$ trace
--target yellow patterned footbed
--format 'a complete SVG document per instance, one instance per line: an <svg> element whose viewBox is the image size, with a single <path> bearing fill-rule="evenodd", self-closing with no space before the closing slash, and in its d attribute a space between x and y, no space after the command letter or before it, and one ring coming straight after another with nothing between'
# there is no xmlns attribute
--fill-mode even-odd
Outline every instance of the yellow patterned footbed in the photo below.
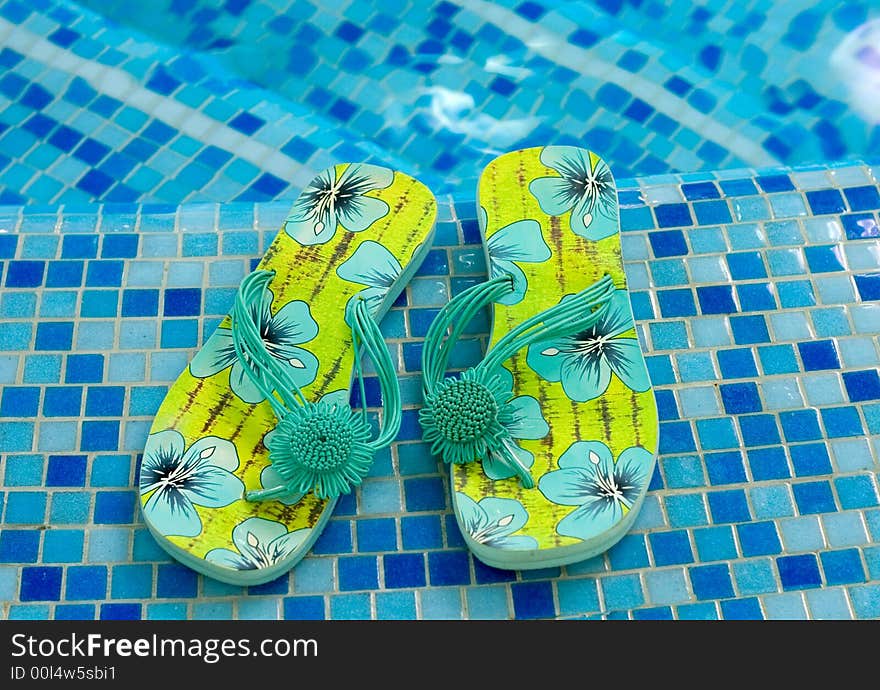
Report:
<svg viewBox="0 0 880 690"><path fill-rule="evenodd" d="M524 299L516 305L494 304L490 345L519 323L558 303L562 297L584 289L608 273L618 288L627 288L622 262L619 232L597 242L578 236L569 227L570 211L560 216L551 216L544 212L528 186L536 178L560 175L540 161L541 147L506 153L488 165L480 177L477 202L487 211L486 239L508 224L525 219L536 219L540 224L544 239L552 253L549 260L539 263L516 263L527 278L529 287ZM557 461L574 441L599 440L608 446L615 458L629 446L639 445L656 454L658 438L656 401L652 389L639 393L630 389L614 375L604 395L582 404L571 400L563 393L562 383L543 380L526 363L526 351L522 350L503 365L513 373L515 395L528 395L537 399L550 430L543 439L516 441L535 456L531 473L535 480L549 471L558 469ZM546 558L548 550L579 543L578 539L556 533L556 524L577 507L557 504L546 499L538 488L524 489L517 478L494 481L485 476L479 463L452 466L452 484L455 491L464 493L476 502L488 497L511 498L520 502L529 514L528 523L515 534L533 537Z"/></svg>
<svg viewBox="0 0 880 690"><path fill-rule="evenodd" d="M276 271L268 287L273 291L272 314L294 299L306 302L319 328L318 335L305 345L321 362L314 382L303 389L306 399L315 400L329 392L350 388L354 357L350 327L344 322L344 309L348 299L365 287L339 278L335 270L367 240L379 242L395 256L405 272L415 252L431 237L437 206L432 193L417 180L395 171L393 183L388 188L369 191L366 195L386 201L391 211L362 232L352 233L340 227L328 243L302 246L281 229L256 268ZM214 436L234 442L241 463L235 472L248 490L260 488L260 473L270 462L262 437L278 423L268 403L248 404L231 392L228 368L208 378L195 378L187 368L170 388L153 421L151 433L172 429L184 436L186 448L202 437ZM214 548L238 549L231 539L233 528L251 516L280 522L290 531L317 526L329 502L309 493L293 506L274 500L251 502L242 499L219 509L196 506L204 528L197 537L161 536L198 559ZM335 166L340 177L347 164ZM140 504L145 505L151 494L142 495ZM228 315L220 325L229 326Z"/></svg>

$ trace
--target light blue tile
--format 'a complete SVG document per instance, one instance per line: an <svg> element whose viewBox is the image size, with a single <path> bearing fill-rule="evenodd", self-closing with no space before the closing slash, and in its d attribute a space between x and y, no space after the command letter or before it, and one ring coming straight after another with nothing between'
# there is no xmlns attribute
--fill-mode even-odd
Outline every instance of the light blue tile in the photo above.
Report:
<svg viewBox="0 0 880 690"><path fill-rule="evenodd" d="M845 512L821 515L821 520L827 542L830 546L835 548L849 546L857 546L865 544L868 540L865 526L860 512L856 511Z"/></svg>
<svg viewBox="0 0 880 690"><path fill-rule="evenodd" d="M830 441L831 449L835 464L840 472L846 473L866 469L871 469L874 463L870 448L866 439L838 439Z"/></svg>
<svg viewBox="0 0 880 690"><path fill-rule="evenodd" d="M401 508L400 483L396 480L368 480L363 482L359 490L360 498L359 503L361 515L382 513L398 512Z"/></svg>
<svg viewBox="0 0 880 690"><path fill-rule="evenodd" d="M845 402L845 398L841 385L840 380L837 374L812 374L802 378L804 390L806 394L808 403L814 406L820 406L831 405Z"/></svg>
<svg viewBox="0 0 880 690"><path fill-rule="evenodd" d="M813 515L782 520L778 523L783 543L787 553L794 553L808 551L816 551L822 549L826 546L822 533L818 517Z"/></svg>
<svg viewBox="0 0 880 690"><path fill-rule="evenodd" d="M510 593L508 588L500 585L483 585L464 589L467 605L468 618L475 620L501 620L510 619L511 615L509 599Z"/></svg>
<svg viewBox="0 0 880 690"><path fill-rule="evenodd" d="M777 580L771 559L751 559L738 561L733 563L733 572L740 595L755 595L779 591L781 587Z"/></svg>
<svg viewBox="0 0 880 690"><path fill-rule="evenodd" d="M687 578L683 569L669 569L645 572L645 580L649 601L653 605L670 605L689 601L690 597L688 589Z"/></svg>
<svg viewBox="0 0 880 690"><path fill-rule="evenodd" d="M577 615L596 612L600 610L599 594L596 580L591 578L576 578L572 579L558 579L555 584L559 606L559 612L560 616Z"/></svg>
<svg viewBox="0 0 880 690"><path fill-rule="evenodd" d="M693 344L699 347L716 347L732 344L732 338L727 317L706 316L690 320L690 324L693 335Z"/></svg>
<svg viewBox="0 0 880 690"><path fill-rule="evenodd" d="M463 609L461 592L459 588L446 587L420 590L418 594L421 607L421 619L426 620L456 620L462 618Z"/></svg>
<svg viewBox="0 0 880 690"><path fill-rule="evenodd" d="M695 387L681 388L678 393L682 414L685 418L704 417L709 417L721 414L720 406L714 386L693 386Z"/></svg>
<svg viewBox="0 0 880 690"><path fill-rule="evenodd" d="M334 561L329 558L311 558L307 557L301 561L293 571L293 591L297 593L321 593L337 589L334 571Z"/></svg>
<svg viewBox="0 0 880 690"><path fill-rule="evenodd" d="M770 410L780 410L796 408L800 408L804 406L804 402L795 380L788 380L780 379L766 381L759 383L759 389L766 408Z"/></svg>
<svg viewBox="0 0 880 690"><path fill-rule="evenodd" d="M768 486L757 486L749 490L749 498L756 519L771 519L790 516L794 515L794 504L790 490L786 485L770 485Z"/></svg>
<svg viewBox="0 0 880 690"><path fill-rule="evenodd" d="M811 331L806 316L803 312L790 312L770 313L770 321L776 341L780 342L789 341L798 341L811 339Z"/></svg>
<svg viewBox="0 0 880 690"><path fill-rule="evenodd" d="M789 592L764 596L761 601L768 620L804 620L808 618L803 599L802 593L798 592Z"/></svg>
<svg viewBox="0 0 880 690"><path fill-rule="evenodd" d="M851 620L852 614L844 588L825 588L809 590L805 594L811 618L815 620Z"/></svg>

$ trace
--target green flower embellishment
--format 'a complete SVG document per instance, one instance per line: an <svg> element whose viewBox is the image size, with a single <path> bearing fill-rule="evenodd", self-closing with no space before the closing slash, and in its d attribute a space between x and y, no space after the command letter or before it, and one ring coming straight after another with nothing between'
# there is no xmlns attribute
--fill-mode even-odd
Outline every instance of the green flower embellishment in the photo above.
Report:
<svg viewBox="0 0 880 690"><path fill-rule="evenodd" d="M238 552L223 548L214 548L205 555L206 560L217 565L242 571L267 568L281 562L300 548L312 533L312 528L303 528L288 532L285 526L279 522L257 517L251 517L237 525L232 531L232 540Z"/></svg>
<svg viewBox="0 0 880 690"><path fill-rule="evenodd" d="M512 392L513 377L506 369L500 368L490 375L486 369L472 368L465 371L457 378L448 378L439 383L432 394L427 397L419 415L424 440L431 444L431 451L447 463L462 464L481 460L484 473L490 478L496 480L525 475L534 462L534 455L517 444L516 439L541 439L549 432L549 427L542 414L538 401L530 396L514 396Z"/></svg>
<svg viewBox="0 0 880 690"><path fill-rule="evenodd" d="M527 365L546 381L561 382L564 392L572 401L585 402L601 396L609 386L613 374L634 391L643 392L649 389L651 384L639 343L633 332L634 326L627 290L615 290L609 301L608 307L593 325L572 335L533 343L527 349Z"/></svg>
<svg viewBox="0 0 880 690"><path fill-rule="evenodd" d="M259 492L248 493L249 500L258 499L262 493L284 496L289 504L311 490L321 499L333 498L350 491L352 487L359 485L371 466L374 450L367 444L371 430L363 413L353 411L339 395L327 396L316 402L291 408L281 419L273 430L264 437L264 444L268 450L273 475L260 478L264 484L276 474L280 479L282 484Z"/></svg>
<svg viewBox="0 0 880 690"><path fill-rule="evenodd" d="M579 441L572 444L559 459L559 469L545 474L539 479L538 488L548 500L558 504L578 507L559 522L557 532L561 535L577 538L585 541L604 533L618 523L633 506L647 483L654 456L651 452L640 446L630 447L623 451L615 463L611 450L601 441Z"/></svg>
<svg viewBox="0 0 880 690"><path fill-rule="evenodd" d="M513 550L530 550L538 547L538 542L532 536L514 534L528 522L529 514L520 502L514 499L488 497L476 502L463 492L456 492L456 497L459 519L464 531L477 543L494 548Z"/></svg>
<svg viewBox="0 0 880 690"><path fill-rule="evenodd" d="M560 216L570 211L570 227L575 234L591 240L600 240L619 232L616 190L612 174L606 163L593 153L576 147L564 146L549 146L543 148L539 158L542 163L558 172L560 176L537 178L530 183L529 188L544 212L552 216Z"/></svg>
<svg viewBox="0 0 880 690"><path fill-rule="evenodd" d="M371 191L388 187L393 183L394 174L392 170L378 166L366 164L350 164L339 176L334 166L320 174L307 186L294 204L284 224L287 234L302 245L324 244L332 239L339 227L351 233L362 232L390 212L390 206L385 201L366 195Z"/></svg>

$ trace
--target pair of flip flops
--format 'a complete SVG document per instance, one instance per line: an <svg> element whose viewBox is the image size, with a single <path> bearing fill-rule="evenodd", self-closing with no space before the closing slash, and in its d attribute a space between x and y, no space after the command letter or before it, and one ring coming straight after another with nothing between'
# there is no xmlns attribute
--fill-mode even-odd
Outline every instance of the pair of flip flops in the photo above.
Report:
<svg viewBox="0 0 880 690"><path fill-rule="evenodd" d="M510 152L489 163L478 182L478 214L489 270L488 280L454 297L438 314L423 347L424 403L419 413L426 443L448 465L455 515L469 549L486 564L504 569L528 569L577 562L605 551L626 533L638 513L653 471L658 435L656 404L634 326L621 259L616 189L609 167L594 153L575 147L543 147ZM274 579L294 566L310 549L331 516L338 497L357 487L369 470L374 453L393 442L401 424L401 403L395 368L377 325L420 265L432 243L437 203L429 188L402 172L365 164L341 164L322 173L305 189L257 267L241 284L232 309L169 390L154 419L139 468L141 507L145 522L161 546L179 561L212 578L238 585L254 585ZM447 371L449 354L471 317L488 307L494 318L486 356L477 366L451 376ZM348 404L353 386L364 396L364 355L369 356L381 389L383 408L379 421Z"/></svg>

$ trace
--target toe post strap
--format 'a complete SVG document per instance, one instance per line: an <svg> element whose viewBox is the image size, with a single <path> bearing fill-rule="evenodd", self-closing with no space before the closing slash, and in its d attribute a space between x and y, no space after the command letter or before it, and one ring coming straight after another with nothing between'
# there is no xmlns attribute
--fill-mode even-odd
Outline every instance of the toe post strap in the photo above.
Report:
<svg viewBox="0 0 880 690"><path fill-rule="evenodd" d="M453 377L446 377L446 371L453 346L476 313L491 303L501 300L516 288L513 276L505 274L470 288L452 299L436 317L426 337L422 354L424 403L419 416L426 442L430 443L432 452L448 463L461 464L480 461L487 476L492 479L519 478L524 488L533 488L535 484L524 458L529 455L519 447L511 431L518 423L519 399L514 397L512 378L502 364L523 349L534 343L571 334L590 327L602 317L615 290L611 277L606 275L592 285L517 325L491 346L480 363Z"/></svg>
<svg viewBox="0 0 880 690"><path fill-rule="evenodd" d="M248 307L274 276L274 272L258 270L246 277L239 290L230 316L233 346L246 374L263 395L278 419L276 427L264 437L272 468L281 480L277 486L245 492L245 500L252 501L283 499L289 503L313 491L320 499L331 499L349 492L360 483L369 470L375 453L391 443L399 431L402 416L399 385L392 360L378 326L369 311L367 301L358 294L350 300L346 309L346 320L351 329L355 361L354 370L358 380L363 408L355 411L345 401L322 399L310 401L271 351L266 346L253 310ZM383 423L375 437L367 416L361 348L370 357L376 370L384 402Z"/></svg>

